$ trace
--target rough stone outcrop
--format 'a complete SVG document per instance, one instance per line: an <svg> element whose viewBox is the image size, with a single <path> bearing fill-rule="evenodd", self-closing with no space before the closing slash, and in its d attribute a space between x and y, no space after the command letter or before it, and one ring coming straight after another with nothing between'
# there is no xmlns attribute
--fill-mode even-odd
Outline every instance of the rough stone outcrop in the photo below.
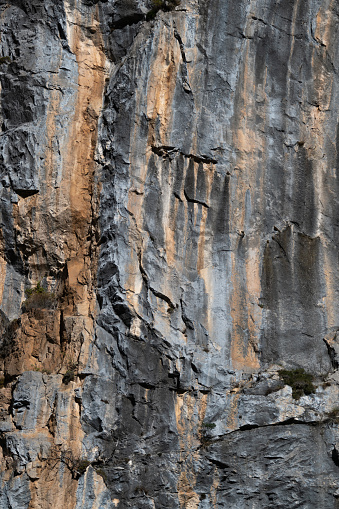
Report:
<svg viewBox="0 0 339 509"><path fill-rule="evenodd" d="M1 107L0 158L0 509L185 509L299 507L332 509L339 507L339 320L338 316L339 178L339 8L335 0L165 0L0 0L1 53L0 58Z"/></svg>

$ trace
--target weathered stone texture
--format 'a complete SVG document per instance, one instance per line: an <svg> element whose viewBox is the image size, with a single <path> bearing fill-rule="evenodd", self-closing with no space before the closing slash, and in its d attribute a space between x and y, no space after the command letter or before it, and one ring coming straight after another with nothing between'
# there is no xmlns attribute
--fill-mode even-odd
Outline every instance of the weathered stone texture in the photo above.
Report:
<svg viewBox="0 0 339 509"><path fill-rule="evenodd" d="M339 8L335 0L167 0L156 13L153 0L0 0L1 55L0 60L0 215L0 509L147 509L268 508L272 507L339 508L338 312L339 116ZM316 391L297 400L278 374L281 369L303 368L312 375Z"/></svg>

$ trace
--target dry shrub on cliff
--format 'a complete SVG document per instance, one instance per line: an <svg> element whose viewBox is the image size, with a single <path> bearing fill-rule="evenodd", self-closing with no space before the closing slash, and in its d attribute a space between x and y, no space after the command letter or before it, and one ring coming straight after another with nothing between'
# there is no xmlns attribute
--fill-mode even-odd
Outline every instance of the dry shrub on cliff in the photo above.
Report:
<svg viewBox="0 0 339 509"><path fill-rule="evenodd" d="M55 309L57 301L55 294L49 292L41 286L39 281L37 285L34 289L28 289L25 291L27 298L24 302L22 307L24 311L28 311L32 309Z"/></svg>
<svg viewBox="0 0 339 509"><path fill-rule="evenodd" d="M77 369L78 367L76 362L69 360L66 373L63 375L63 379L62 380L65 385L67 385L72 381L74 381L74 379L77 374Z"/></svg>
<svg viewBox="0 0 339 509"><path fill-rule="evenodd" d="M309 395L315 392L315 387L313 384L313 375L305 372L306 371L302 368L291 370L280 370L279 375L286 385L289 385L292 389L292 397L297 400L301 397L305 395Z"/></svg>
<svg viewBox="0 0 339 509"><path fill-rule="evenodd" d="M88 467L91 463L87 460L80 460L76 463L75 467L77 471L80 476L84 474Z"/></svg>
<svg viewBox="0 0 339 509"><path fill-rule="evenodd" d="M72 451L68 450L68 451L62 451L60 460L64 463L71 472L74 479L77 479L85 473L87 469L92 463L86 459L74 458Z"/></svg>
<svg viewBox="0 0 339 509"><path fill-rule="evenodd" d="M216 427L216 423L203 422L200 429L200 441L203 448L205 448L209 446L212 442L212 438L211 431L212 430Z"/></svg>

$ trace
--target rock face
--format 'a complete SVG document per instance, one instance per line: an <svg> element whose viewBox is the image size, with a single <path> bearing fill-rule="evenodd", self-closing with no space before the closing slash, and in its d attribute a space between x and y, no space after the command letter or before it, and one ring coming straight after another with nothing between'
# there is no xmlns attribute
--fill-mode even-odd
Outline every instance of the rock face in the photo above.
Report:
<svg viewBox="0 0 339 509"><path fill-rule="evenodd" d="M338 259L339 235L339 8L336 0L165 0L0 0L1 59L0 208L0 509L179 509L300 507L333 509L339 507L339 282Z"/></svg>

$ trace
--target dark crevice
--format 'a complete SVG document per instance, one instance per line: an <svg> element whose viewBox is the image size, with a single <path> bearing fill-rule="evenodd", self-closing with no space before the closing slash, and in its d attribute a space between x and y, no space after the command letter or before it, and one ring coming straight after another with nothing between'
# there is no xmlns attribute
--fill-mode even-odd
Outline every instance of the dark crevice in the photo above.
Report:
<svg viewBox="0 0 339 509"><path fill-rule="evenodd" d="M326 47L326 45L320 40L315 36L312 24L312 22L310 26L310 31L312 39L313 39L316 44L322 46L322 47Z"/></svg>
<svg viewBox="0 0 339 509"><path fill-rule="evenodd" d="M181 387L177 386L179 387L171 388L169 389L173 391L177 394L182 395L187 393L190 392L188 389Z"/></svg>
<svg viewBox="0 0 339 509"><path fill-rule="evenodd" d="M139 251L138 253L139 269L144 282L147 288L149 288L149 279L147 274L143 267L141 257L141 252Z"/></svg>
<svg viewBox="0 0 339 509"><path fill-rule="evenodd" d="M192 203L196 203L201 205L207 208L209 208L209 207L205 202L198 200L194 198L190 198L187 194L185 190L184 191L184 195L187 201Z"/></svg>
<svg viewBox="0 0 339 509"><path fill-rule="evenodd" d="M278 241L276 237L272 237L272 240L276 242L282 251L288 262L289 262L289 259L287 254L284 248L280 242Z"/></svg>
<svg viewBox="0 0 339 509"><path fill-rule="evenodd" d="M181 72L182 82L183 88L186 93L192 94L192 90L189 81L189 77L187 67L187 61L183 42L174 24L174 36L177 40L179 44L182 59L183 63L181 66Z"/></svg>
<svg viewBox="0 0 339 509"><path fill-rule="evenodd" d="M118 300L112 303L112 305L113 309L116 314L122 321L127 327L130 327L133 319L133 316L129 307L127 303L121 300Z"/></svg>
<svg viewBox="0 0 339 509"><path fill-rule="evenodd" d="M262 425L254 424L247 424L239 427L239 429L233 431L245 431L257 428L271 427L278 426L288 426L293 424L298 425L317 425L320 423L317 421L301 421L296 419L292 417L293 418L287 419L287 420L269 424Z"/></svg>
<svg viewBox="0 0 339 509"><path fill-rule="evenodd" d="M60 343L61 349L65 348L65 343L67 343L67 331L65 326L64 319L63 310L61 310L60 313L59 332Z"/></svg>
<svg viewBox="0 0 339 509"><path fill-rule="evenodd" d="M179 194L175 192L173 193L176 198L181 202L183 202L183 201L179 195Z"/></svg>
<svg viewBox="0 0 339 509"><path fill-rule="evenodd" d="M197 367L192 361L191 363L191 367L193 371L193 372L198 373L200 373L200 371Z"/></svg>
<svg viewBox="0 0 339 509"><path fill-rule="evenodd" d="M189 319L185 313L184 309L183 302L181 299L180 302L182 310L182 319L186 327L187 328L193 330L194 330L194 326L193 322Z"/></svg>
<svg viewBox="0 0 339 509"><path fill-rule="evenodd" d="M142 388L150 390L153 390L157 387L153 384L152 384L144 382L138 382L138 386L139 384Z"/></svg>
<svg viewBox="0 0 339 509"><path fill-rule="evenodd" d="M330 360L331 363L334 370L337 370L339 366L338 360L337 359L337 355L335 349L329 342L326 338L323 338L324 343L325 342Z"/></svg>
<svg viewBox="0 0 339 509"><path fill-rule="evenodd" d="M52 436L55 437L56 427L57 429L56 413L56 409L57 403L55 398L52 411L47 423L47 427Z"/></svg>
<svg viewBox="0 0 339 509"><path fill-rule="evenodd" d="M165 158L169 158L174 154L179 154L187 158L192 159L195 163L212 164L217 164L218 162L216 159L203 155L187 154L179 150L178 148L170 146L152 146L152 151L159 156Z"/></svg>
<svg viewBox="0 0 339 509"><path fill-rule="evenodd" d="M225 435L211 439L210 443L207 445L212 445L221 442L225 441L230 435L244 431L249 431L255 429L270 427L284 426L297 425L318 426L322 423L319 421L300 421L294 418L291 418L284 421L268 424L263 425L253 424L248 424L240 427L231 431ZM198 450L206 447L200 446ZM338 462L339 460L339 454L338 456Z"/></svg>
<svg viewBox="0 0 339 509"><path fill-rule="evenodd" d="M138 255L139 265L139 269L146 286L148 289L150 291L157 297L163 300L168 304L171 309L175 309L176 307L170 299L169 297L150 286L149 278L145 270L142 265L141 256L141 252L139 252Z"/></svg>
<svg viewBox="0 0 339 509"><path fill-rule="evenodd" d="M219 460L217 460L213 458L208 458L208 462L209 461L220 469L229 469L230 467L231 466Z"/></svg>
<svg viewBox="0 0 339 509"><path fill-rule="evenodd" d="M136 404L135 396L132 394L127 395L126 397L131 403L134 408Z"/></svg>
<svg viewBox="0 0 339 509"><path fill-rule="evenodd" d="M271 26L269 24L262 19L257 17L253 15L253 16L250 17L255 21L258 21L262 23L267 26Z"/></svg>
<svg viewBox="0 0 339 509"><path fill-rule="evenodd" d="M120 30L126 27L127 26L131 26L139 23L140 22L145 21L146 17L145 14L141 13L136 13L129 16L122 17L122 18L116 21L111 24L112 30Z"/></svg>
<svg viewBox="0 0 339 509"><path fill-rule="evenodd" d="M182 389L185 393L185 389L181 388L180 385L180 372L176 370L173 372L168 374L168 376L169 378L174 379L175 383L175 390L177 391L181 391Z"/></svg>
<svg viewBox="0 0 339 509"><path fill-rule="evenodd" d="M13 190L20 196L20 197L25 198L32 196L39 193L39 190L33 189L17 189L17 188Z"/></svg>
<svg viewBox="0 0 339 509"><path fill-rule="evenodd" d="M338 468L339 466L339 455L338 451L335 446L332 451L332 455L331 456L333 461Z"/></svg>
<svg viewBox="0 0 339 509"><path fill-rule="evenodd" d="M172 302L169 297L162 293L149 286L149 290L157 297L163 300L168 304L171 309L175 309L175 305Z"/></svg>
<svg viewBox="0 0 339 509"><path fill-rule="evenodd" d="M191 154L186 154L182 153L183 156L193 159L196 163L211 164L217 164L218 162L217 160L204 155L199 156Z"/></svg>
<svg viewBox="0 0 339 509"><path fill-rule="evenodd" d="M167 158L171 156L175 153L179 153L179 149L175 147L169 146L152 146L152 151L157 155L164 158Z"/></svg>
<svg viewBox="0 0 339 509"><path fill-rule="evenodd" d="M60 23L57 24L59 36L61 40L67 41L67 37L65 32L63 28Z"/></svg>
<svg viewBox="0 0 339 509"><path fill-rule="evenodd" d="M178 32L176 28L174 30L174 35L177 40L179 44L182 57L183 62L186 63L187 63L186 57L184 49L184 45L182 41L181 37Z"/></svg>

